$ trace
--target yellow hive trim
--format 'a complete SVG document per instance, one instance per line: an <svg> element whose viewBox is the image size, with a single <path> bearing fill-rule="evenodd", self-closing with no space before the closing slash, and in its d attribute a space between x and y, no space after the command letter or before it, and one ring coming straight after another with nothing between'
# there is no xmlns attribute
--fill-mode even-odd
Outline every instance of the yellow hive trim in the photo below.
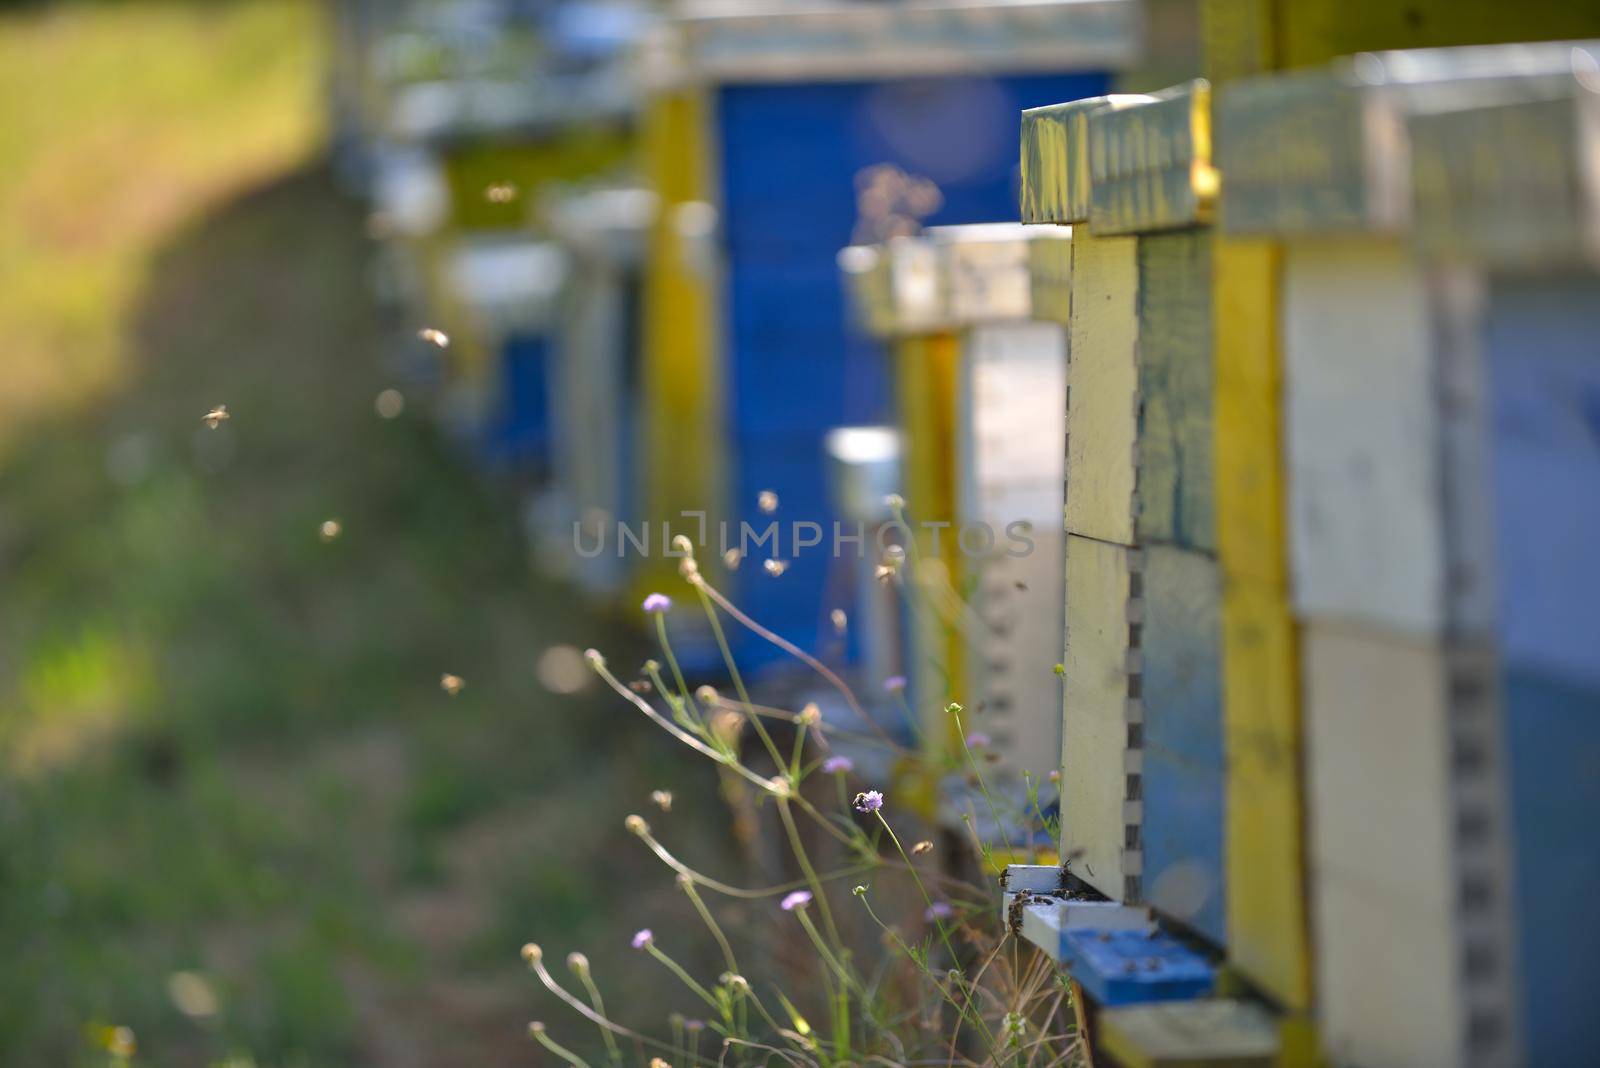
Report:
<svg viewBox="0 0 1600 1068"><path fill-rule="evenodd" d="M1240 580L1225 583L1223 602L1224 733L1228 762L1226 833L1228 930L1231 963L1286 1008L1304 1011L1310 1007L1310 975L1304 855L1301 730L1295 634L1283 587Z"/></svg>

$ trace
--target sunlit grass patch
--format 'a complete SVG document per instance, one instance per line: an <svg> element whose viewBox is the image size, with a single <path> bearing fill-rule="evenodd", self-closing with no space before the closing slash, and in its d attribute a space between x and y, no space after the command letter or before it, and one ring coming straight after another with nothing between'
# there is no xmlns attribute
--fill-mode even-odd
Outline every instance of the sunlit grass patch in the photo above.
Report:
<svg viewBox="0 0 1600 1068"><path fill-rule="evenodd" d="M306 158L316 147L321 118L317 98L323 34L317 5L306 0L249 0L203 3L42 4L0 14L0 332L6 340L5 374L0 376L0 450L17 433L18 422L44 412L87 409L128 374L124 327L148 270L148 255L165 234L218 200Z"/></svg>

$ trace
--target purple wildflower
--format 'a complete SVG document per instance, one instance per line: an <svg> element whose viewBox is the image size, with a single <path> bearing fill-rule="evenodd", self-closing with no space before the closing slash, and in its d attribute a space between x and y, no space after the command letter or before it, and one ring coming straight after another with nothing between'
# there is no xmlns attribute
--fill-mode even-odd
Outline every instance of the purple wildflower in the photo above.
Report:
<svg viewBox="0 0 1600 1068"><path fill-rule="evenodd" d="M945 920L951 918L954 913L954 909L947 901L935 901L925 910L924 919L930 923L939 920Z"/></svg>
<svg viewBox="0 0 1600 1068"><path fill-rule="evenodd" d="M813 899L812 892L805 890L797 890L788 894L782 899L781 906L782 910L792 912L809 904Z"/></svg>
<svg viewBox="0 0 1600 1068"><path fill-rule="evenodd" d="M651 593L642 602L643 612L656 614L668 612L673 604L670 597L660 593Z"/></svg>
<svg viewBox="0 0 1600 1068"><path fill-rule="evenodd" d="M823 762L820 769L825 773L832 774L847 773L853 770L854 764L847 756L833 756Z"/></svg>
<svg viewBox="0 0 1600 1068"><path fill-rule="evenodd" d="M904 676L898 675L894 675L884 680L883 687L885 691L889 693L899 693L905 691L907 684L907 680Z"/></svg>
<svg viewBox="0 0 1600 1068"><path fill-rule="evenodd" d="M880 791L872 790L856 794L854 805L857 811L864 813L878 812L882 807L884 802L884 796Z"/></svg>
<svg viewBox="0 0 1600 1068"><path fill-rule="evenodd" d="M992 739L987 733L979 731L975 731L967 734L966 743L969 749L984 749L992 746Z"/></svg>
<svg viewBox="0 0 1600 1068"><path fill-rule="evenodd" d="M653 935L651 929L640 929L633 937L631 943L633 948L637 950L644 949L653 944Z"/></svg>

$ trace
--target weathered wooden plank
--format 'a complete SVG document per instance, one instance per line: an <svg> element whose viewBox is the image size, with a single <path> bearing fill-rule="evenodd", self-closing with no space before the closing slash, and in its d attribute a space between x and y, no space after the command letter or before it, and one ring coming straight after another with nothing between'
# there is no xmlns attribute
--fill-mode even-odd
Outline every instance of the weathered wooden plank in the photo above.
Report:
<svg viewBox="0 0 1600 1068"><path fill-rule="evenodd" d="M1227 942L1224 843L1225 769L1221 679L1221 593L1217 564L1207 555L1169 546L1150 545L1143 548L1140 698L1143 705L1143 842L1145 898L1153 908L1195 930L1219 946Z"/></svg>
<svg viewBox="0 0 1600 1068"><path fill-rule="evenodd" d="M1008 774L1027 773L1036 786L1060 766L1060 682L1053 670L1063 651L1064 538L1062 527L1067 352L1065 329L1057 323L1023 322L977 326L963 335L959 531L952 532L978 585L971 598L978 622L967 642L969 703L984 710L972 720L991 736Z"/></svg>
<svg viewBox="0 0 1600 1068"><path fill-rule="evenodd" d="M1090 183L1089 228L1096 234L1145 233L1208 223L1217 187L1217 175L1211 166L1210 87L1203 79L1154 93L1147 100L1124 107L1101 107L1087 115Z"/></svg>
<svg viewBox="0 0 1600 1068"><path fill-rule="evenodd" d="M1065 711L1062 753L1062 857L1072 872L1114 900L1136 903L1141 899L1139 853L1139 783L1141 755L1138 746L1138 678L1137 652L1130 646L1130 628L1136 625L1139 612L1134 574L1138 553L1125 547L1069 534L1066 553L1066 614Z"/></svg>
<svg viewBox="0 0 1600 1068"><path fill-rule="evenodd" d="M1503 94L1507 99L1467 108L1439 110L1407 117L1407 132L1412 148L1411 183L1417 246L1427 256L1469 260L1502 268L1546 270L1600 264L1600 183L1593 180L1586 164L1600 148L1600 99L1579 77L1567 76L1550 92L1522 84ZM1572 69L1600 62L1600 47L1572 48Z"/></svg>
<svg viewBox="0 0 1600 1068"><path fill-rule="evenodd" d="M1067 461L1066 525L1068 532L1126 545L1134 543L1133 516L1138 395L1137 352L1137 239L1128 237L1096 237L1079 229L1074 235L1073 295L1069 341L1070 348Z"/></svg>
<svg viewBox="0 0 1600 1068"><path fill-rule="evenodd" d="M1281 1046L1277 1023L1263 1008L1251 1002L1216 999L1162 1003L1108 1009L1099 1016L1098 1046L1126 1068L1265 1068L1276 1063Z"/></svg>
<svg viewBox="0 0 1600 1068"><path fill-rule="evenodd" d="M1327 1054L1339 1064L1463 1064L1465 1013L1458 984L1461 946L1456 928L1449 732L1444 654L1439 644L1402 638L1394 633L1313 625L1302 634L1305 677L1312 895L1316 908L1318 1009Z"/></svg>
<svg viewBox="0 0 1600 1068"><path fill-rule="evenodd" d="M1133 94L1119 94L1087 98L1025 110L1022 114L1021 149L1020 219L1024 223L1075 223L1088 221L1090 206L1090 178L1088 140L1088 115L1103 108L1119 108L1149 101L1151 97Z"/></svg>
<svg viewBox="0 0 1600 1068"><path fill-rule="evenodd" d="M1297 612L1309 617L1361 621L1415 633L1437 633L1443 625L1445 605L1439 451L1428 299L1423 272L1399 247L1374 241L1296 243L1286 254L1284 289L1285 413L1290 474L1290 536L1293 596Z"/></svg>
<svg viewBox="0 0 1600 1068"><path fill-rule="evenodd" d="M1213 435L1213 402L1211 234L1200 229L1144 236L1139 239L1139 311L1138 368L1141 417L1138 448L1137 533L1141 541L1164 542L1206 551L1215 550Z"/></svg>

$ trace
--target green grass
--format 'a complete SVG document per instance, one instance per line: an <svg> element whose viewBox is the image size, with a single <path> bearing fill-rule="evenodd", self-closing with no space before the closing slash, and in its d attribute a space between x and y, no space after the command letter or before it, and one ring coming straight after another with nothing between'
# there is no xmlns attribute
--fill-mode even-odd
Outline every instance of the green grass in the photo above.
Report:
<svg viewBox="0 0 1600 1068"><path fill-rule="evenodd" d="M705 787L611 699L547 693L533 667L551 643L602 644L623 664L638 652L528 573L511 501L467 474L419 416L419 398L394 422L374 415L373 396L394 383L384 359L388 336L366 298L360 214L336 196L315 162L321 31L309 2L68 4L0 16L0 531L0 1062L24 1067L105 1064L104 1028L132 1027L144 1065L502 1064L530 1060L522 1024L557 1012L515 959L521 941L539 936L557 956L584 948L623 1017L656 1021L673 1006L625 944L635 926L684 922L670 879L620 826L660 786L678 793L674 814L655 817L677 846L724 871L722 818ZM216 1008L198 1016L179 993L194 973ZM221 402L234 419L208 432L199 416ZM444 670L468 681L456 699L438 689ZM332 516L345 534L324 544L317 528Z"/></svg>

